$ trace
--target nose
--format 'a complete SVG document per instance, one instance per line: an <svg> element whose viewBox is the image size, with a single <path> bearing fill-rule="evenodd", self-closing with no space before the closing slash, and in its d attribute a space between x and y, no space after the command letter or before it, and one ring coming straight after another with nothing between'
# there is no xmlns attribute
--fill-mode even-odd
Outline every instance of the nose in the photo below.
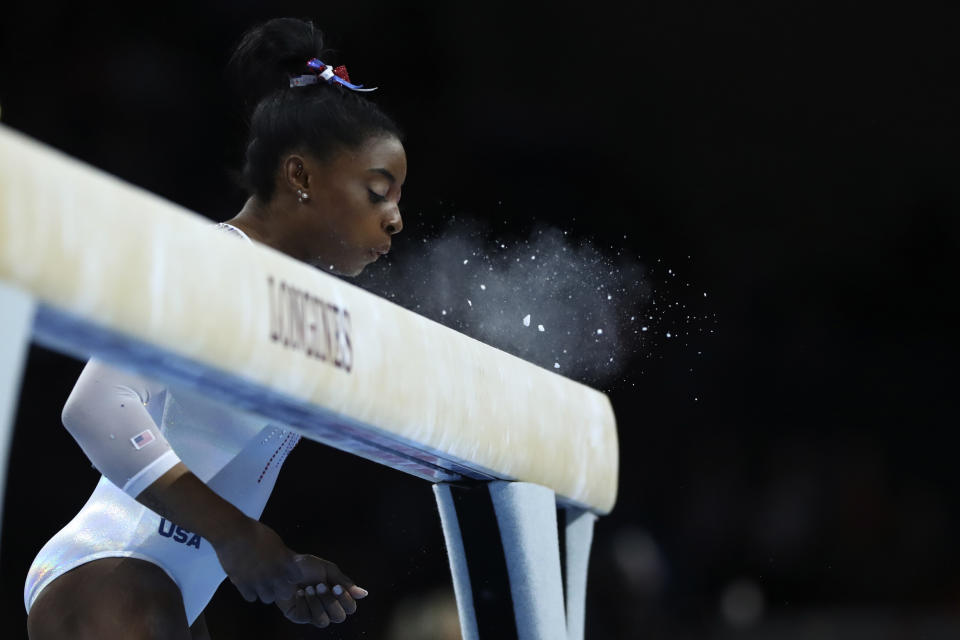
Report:
<svg viewBox="0 0 960 640"><path fill-rule="evenodd" d="M394 207L389 215L385 216L382 221L382 229L389 235L394 235L402 231L403 227L402 218L398 208Z"/></svg>

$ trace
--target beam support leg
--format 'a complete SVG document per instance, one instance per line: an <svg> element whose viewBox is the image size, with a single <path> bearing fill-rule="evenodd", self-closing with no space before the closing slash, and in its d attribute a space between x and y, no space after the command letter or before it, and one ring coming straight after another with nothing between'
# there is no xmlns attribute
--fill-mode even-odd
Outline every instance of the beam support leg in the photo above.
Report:
<svg viewBox="0 0 960 640"><path fill-rule="evenodd" d="M0 531L2 531L2 518L9 453L19 397L20 386L28 347L31 339L35 306L34 300L27 294L0 281Z"/></svg>
<svg viewBox="0 0 960 640"><path fill-rule="evenodd" d="M560 552L564 570L564 589L566 608L567 640L584 640L586 593L589 556L592 543L594 526L597 516L590 512L579 508L568 507L559 510L557 515L560 527L561 548Z"/></svg>
<svg viewBox="0 0 960 640"><path fill-rule="evenodd" d="M450 562L464 640L551 640L567 637L555 494L550 489L529 483L495 481L487 483L434 485Z"/></svg>

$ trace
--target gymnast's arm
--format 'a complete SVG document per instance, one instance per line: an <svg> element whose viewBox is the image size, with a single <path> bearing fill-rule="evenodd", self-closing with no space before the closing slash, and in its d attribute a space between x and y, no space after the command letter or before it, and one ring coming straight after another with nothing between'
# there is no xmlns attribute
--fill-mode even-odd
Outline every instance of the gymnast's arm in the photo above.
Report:
<svg viewBox="0 0 960 640"><path fill-rule="evenodd" d="M150 414L151 409L158 412L162 407L154 406L162 401L164 387L139 376L116 369L97 359L91 359L84 368L65 404L62 414L62 422L95 467L115 485L134 497L179 462L179 458L161 433Z"/></svg>
<svg viewBox="0 0 960 640"><path fill-rule="evenodd" d="M289 620L299 623L325 627L331 622L342 622L357 609L356 601L366 596L368 592L358 586L333 563L311 555L293 553L271 528L249 517L211 490L182 464L178 464L136 497L143 504L187 529L199 533L211 542L225 572L247 601L276 602Z"/></svg>
<svg viewBox="0 0 960 640"><path fill-rule="evenodd" d="M224 570L246 600L251 601L258 599L266 603L291 598L301 577L294 554L271 528L245 515L240 510L217 494L191 472L182 462L179 462L136 496L137 500L154 511L188 530L199 533L211 543Z"/></svg>
<svg viewBox="0 0 960 640"><path fill-rule="evenodd" d="M63 423L97 469L117 486L157 513L184 528L199 534L211 543L224 570L247 601L259 599L266 603L292 598L299 584L325 582L342 585L352 592L353 583L332 564L314 557L293 553L271 528L248 516L217 494L192 473L178 458L150 416L151 402L158 402L164 387L143 378L111 367L92 358L81 374L65 405L62 415ZM350 613L352 601L341 597L341 605Z"/></svg>

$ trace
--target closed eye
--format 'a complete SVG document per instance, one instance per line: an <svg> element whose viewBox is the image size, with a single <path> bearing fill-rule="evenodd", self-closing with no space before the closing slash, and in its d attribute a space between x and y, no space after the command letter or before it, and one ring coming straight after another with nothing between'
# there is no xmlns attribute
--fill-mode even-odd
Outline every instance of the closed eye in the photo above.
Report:
<svg viewBox="0 0 960 640"><path fill-rule="evenodd" d="M372 190L368 188L368 194L370 202L374 204L378 204L387 200L386 196L381 195Z"/></svg>

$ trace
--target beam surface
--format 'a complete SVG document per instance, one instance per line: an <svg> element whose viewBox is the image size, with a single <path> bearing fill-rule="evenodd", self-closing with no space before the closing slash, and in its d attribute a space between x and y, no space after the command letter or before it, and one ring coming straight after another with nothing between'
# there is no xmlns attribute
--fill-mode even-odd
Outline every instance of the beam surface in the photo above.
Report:
<svg viewBox="0 0 960 640"><path fill-rule="evenodd" d="M613 411L606 395L470 338L263 245L252 246L214 229L208 219L75 160L0 124L0 278L30 294L39 303L34 338L42 344L82 358L96 355L172 385L187 385L240 408L283 421L308 437L438 482L464 477L531 482L552 489L559 499L601 514L611 511L617 495L618 447Z"/></svg>

